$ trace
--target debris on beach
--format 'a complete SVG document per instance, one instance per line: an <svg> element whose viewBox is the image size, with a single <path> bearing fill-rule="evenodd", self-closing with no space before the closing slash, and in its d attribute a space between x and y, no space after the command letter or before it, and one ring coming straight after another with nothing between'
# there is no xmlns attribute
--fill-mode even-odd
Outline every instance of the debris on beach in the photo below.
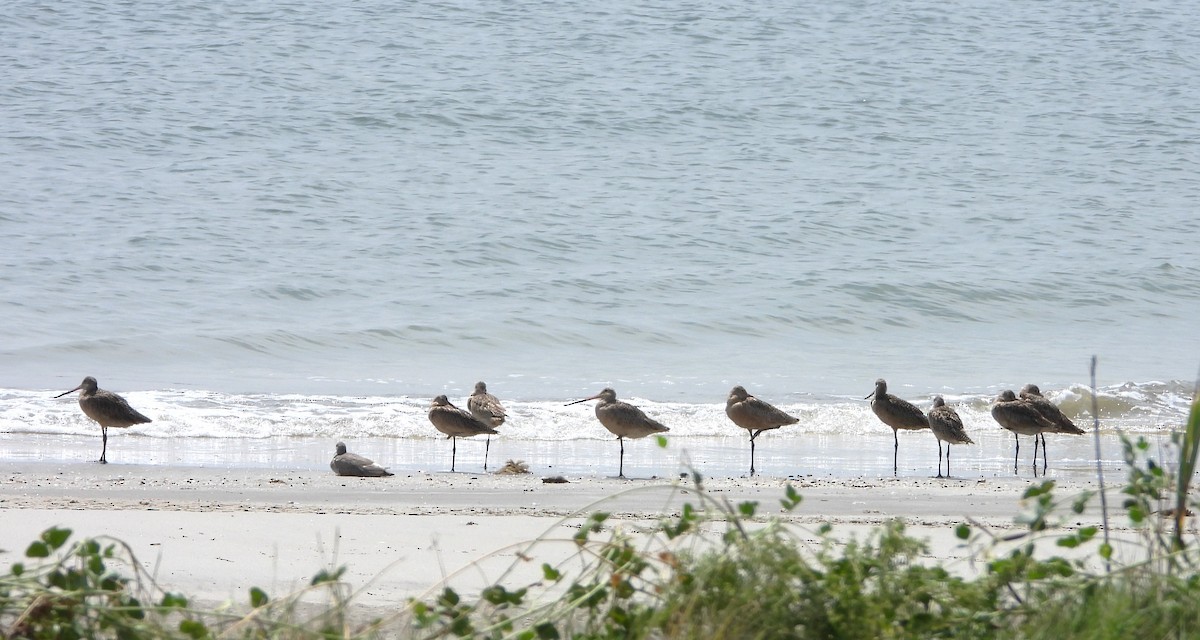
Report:
<svg viewBox="0 0 1200 640"><path fill-rule="evenodd" d="M528 464L523 461L515 461L510 459L498 470L494 473L498 475L517 475L528 474L530 473Z"/></svg>
<svg viewBox="0 0 1200 640"><path fill-rule="evenodd" d="M559 475L557 476L544 477L542 480L543 483L567 483L569 482L564 476Z"/></svg>

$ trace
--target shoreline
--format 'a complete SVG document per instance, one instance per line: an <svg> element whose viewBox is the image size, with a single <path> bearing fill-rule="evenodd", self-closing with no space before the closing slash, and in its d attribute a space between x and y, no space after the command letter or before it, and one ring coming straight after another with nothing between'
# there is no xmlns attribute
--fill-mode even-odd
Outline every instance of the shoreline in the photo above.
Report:
<svg viewBox="0 0 1200 640"><path fill-rule="evenodd" d="M97 464L14 463L0 475L0 562L19 562L26 546L46 528L63 525L74 530L75 539L105 535L124 541L163 588L210 602L245 603L249 587L259 586L271 594L287 594L304 587L320 569L346 565L345 580L362 594L356 601L366 607L394 607L433 588L440 578L460 572L454 582L461 593L478 590L506 571L515 571L511 580L536 582L541 562L564 558L575 552L574 544L538 543L533 562L518 562L518 554L528 542L546 537L568 541L585 517L596 510L613 513L608 526L637 529L662 517L677 515L684 501L701 504L691 482L666 479L571 478L567 484L545 484L539 475L502 476L465 473L414 473L385 478L358 478L280 470ZM816 543L818 526L832 524L835 536L863 536L890 519L902 518L912 536L929 540L929 560L970 563L972 553L953 537L953 527L969 518L1000 534L1024 530L1012 520L1021 510L1021 497L1033 479L839 478L758 478L705 478L707 496L734 505L750 500L759 502L759 523L775 515ZM783 514L777 504L789 482L804 499L792 514ZM1059 480L1058 495L1071 496L1097 488L1092 481ZM1077 517L1080 522L1098 522L1094 508Z"/></svg>

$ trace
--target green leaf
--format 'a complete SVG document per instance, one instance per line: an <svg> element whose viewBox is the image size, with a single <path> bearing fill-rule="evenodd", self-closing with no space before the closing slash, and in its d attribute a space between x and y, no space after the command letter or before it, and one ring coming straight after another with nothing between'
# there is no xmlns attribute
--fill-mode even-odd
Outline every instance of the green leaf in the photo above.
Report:
<svg viewBox="0 0 1200 640"><path fill-rule="evenodd" d="M789 481L785 488L785 497L781 500L781 504L785 511L791 512L800 505L802 501L802 496Z"/></svg>
<svg viewBox="0 0 1200 640"><path fill-rule="evenodd" d="M969 525L965 523L960 523L955 530L955 534L959 539L964 540L969 539L971 533L971 529Z"/></svg>
<svg viewBox="0 0 1200 640"><path fill-rule="evenodd" d="M1106 560L1110 560L1112 556L1113 550L1112 545L1106 542L1101 544L1099 550L1099 555Z"/></svg>
<svg viewBox="0 0 1200 640"><path fill-rule="evenodd" d="M447 587L438 599L440 605L447 607L451 607L455 606L460 602L460 598L455 590Z"/></svg>
<svg viewBox="0 0 1200 640"><path fill-rule="evenodd" d="M1049 480L1037 485L1029 487L1025 492L1023 497L1026 499L1043 496L1049 494L1053 489L1056 482L1053 480Z"/></svg>
<svg viewBox="0 0 1200 640"><path fill-rule="evenodd" d="M161 607L172 608L185 608L188 606L188 602L187 598L180 594L168 592L164 594L164 595L160 604Z"/></svg>
<svg viewBox="0 0 1200 640"><path fill-rule="evenodd" d="M47 544L52 549L58 549L68 540L72 533L71 529L53 527L44 531L41 535L41 540Z"/></svg>
<svg viewBox="0 0 1200 640"><path fill-rule="evenodd" d="M322 570L315 575L311 581L311 585L314 586L325 583L336 582L341 579L347 569L347 566L342 566L331 572L327 570Z"/></svg>
<svg viewBox="0 0 1200 640"><path fill-rule="evenodd" d="M656 438L657 446L661 448L666 448L668 445L668 440L665 436L659 435Z"/></svg>
<svg viewBox="0 0 1200 640"><path fill-rule="evenodd" d="M258 587L252 587L250 590L250 603L253 608L258 608L266 605L269 601L269 597L265 591Z"/></svg>
<svg viewBox="0 0 1200 640"><path fill-rule="evenodd" d="M538 624L534 629L538 638L541 640L559 640L561 637L557 629L549 622Z"/></svg>
<svg viewBox="0 0 1200 640"><path fill-rule="evenodd" d="M544 563L542 566L544 579L556 582L561 579L562 575L563 574L547 563Z"/></svg>
<svg viewBox="0 0 1200 640"><path fill-rule="evenodd" d="M755 501L747 501L739 504L738 509L741 515L747 518L751 518L755 515L758 503Z"/></svg>
<svg viewBox="0 0 1200 640"><path fill-rule="evenodd" d="M183 633L193 638L198 639L209 637L209 633L204 623L197 620L185 619L180 621L179 626L179 630Z"/></svg>
<svg viewBox="0 0 1200 640"><path fill-rule="evenodd" d="M21 563L14 563L11 568L12 575L17 577L21 576L24 572L24 565Z"/></svg>
<svg viewBox="0 0 1200 640"><path fill-rule="evenodd" d="M45 542L35 541L28 547L24 555L29 558L45 558L50 556L50 548Z"/></svg>

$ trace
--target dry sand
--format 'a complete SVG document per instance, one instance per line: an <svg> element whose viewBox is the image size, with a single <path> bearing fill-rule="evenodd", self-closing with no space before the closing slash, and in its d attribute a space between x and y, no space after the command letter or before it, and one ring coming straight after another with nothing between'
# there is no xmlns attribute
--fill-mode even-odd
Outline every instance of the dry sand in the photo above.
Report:
<svg viewBox="0 0 1200 640"><path fill-rule="evenodd" d="M514 587L537 580L542 562L558 563L575 552L569 541L585 515L599 509L615 514L611 526L632 529L665 515L677 514L683 501L700 504L699 495L684 479L569 477L567 484L544 484L540 475L497 476L478 473L402 473L390 478L345 478L327 472L71 462L15 462L0 477L0 562L17 562L28 544L49 526L68 526L79 536L111 536L129 544L139 561L163 587L205 601L246 602L250 586L257 586L276 596L302 587L321 568L346 565L345 580L359 588L362 604L386 610L422 594L453 574L455 587L468 592L496 579L516 562L517 570L508 580ZM804 496L803 505L786 517L803 539L818 540L815 530L825 522L834 526L834 536L862 536L887 519L903 518L912 534L930 540L930 557L947 561L960 572L976 571L971 551L953 537L953 526L969 517L1002 535L1022 529L1012 522L1033 479L801 478L730 478L705 480L708 496L733 503L759 501L761 515L782 515L778 504L789 481ZM1059 483L1058 494L1067 497L1095 488L1092 481L1066 480ZM1095 508L1071 519L1067 524L1099 522ZM542 537L549 540L530 548L526 543ZM518 553L527 553L534 561L518 562Z"/></svg>

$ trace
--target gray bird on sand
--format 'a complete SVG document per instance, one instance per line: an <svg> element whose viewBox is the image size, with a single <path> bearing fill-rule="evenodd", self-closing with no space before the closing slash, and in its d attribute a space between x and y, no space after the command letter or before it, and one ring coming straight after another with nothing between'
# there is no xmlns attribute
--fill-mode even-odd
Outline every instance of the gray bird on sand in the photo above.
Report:
<svg viewBox="0 0 1200 640"><path fill-rule="evenodd" d="M329 465L336 475L343 476L376 477L390 476L394 475L371 460L359 455L347 452L347 446L342 442L337 442L336 447L336 453Z"/></svg>
<svg viewBox="0 0 1200 640"><path fill-rule="evenodd" d="M80 407L85 415L99 424L102 430L102 453L98 462L106 464L107 431L108 427L125 428L138 424L150 423L151 419L132 408L126 400L118 394L98 388L97 378L86 376L80 385L55 397L59 398L76 391L81 391L78 400Z"/></svg>

